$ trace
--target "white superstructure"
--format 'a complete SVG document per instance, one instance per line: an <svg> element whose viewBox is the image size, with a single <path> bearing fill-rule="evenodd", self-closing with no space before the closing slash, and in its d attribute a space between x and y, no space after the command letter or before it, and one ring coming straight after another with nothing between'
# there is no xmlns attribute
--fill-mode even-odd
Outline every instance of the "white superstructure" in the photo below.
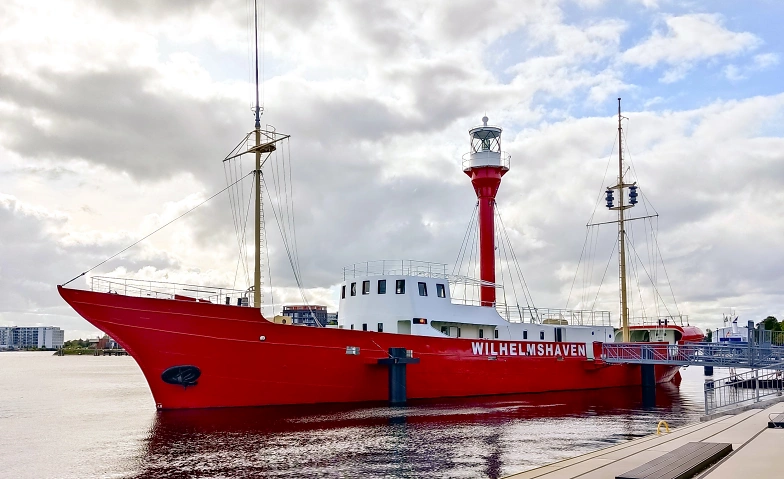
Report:
<svg viewBox="0 0 784 479"><path fill-rule="evenodd" d="M443 264L393 260L358 264L344 269L344 281L341 285L338 328L436 337L561 342L582 342L588 345L594 342L614 342L613 328L609 323L609 314L599 314L589 318L583 312L560 311L556 316L547 310L538 311L527 308L511 309L499 304L496 308L467 304L453 299L450 289L450 279L481 284L478 280L454 277L446 273ZM499 308L506 317L499 314Z"/></svg>

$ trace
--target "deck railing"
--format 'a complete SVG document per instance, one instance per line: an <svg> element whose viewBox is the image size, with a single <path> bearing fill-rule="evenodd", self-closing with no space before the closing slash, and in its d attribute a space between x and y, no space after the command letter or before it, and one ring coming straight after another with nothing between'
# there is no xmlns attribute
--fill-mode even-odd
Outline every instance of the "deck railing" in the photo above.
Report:
<svg viewBox="0 0 784 479"><path fill-rule="evenodd" d="M343 280L359 277L391 275L408 276L416 276L442 278L447 279L447 264L410 260L378 260L356 263L343 268Z"/></svg>
<svg viewBox="0 0 784 479"><path fill-rule="evenodd" d="M503 288L500 285L479 279L448 273L446 264L412 260L377 260L357 263L343 268L343 280L346 281L357 278L363 278L371 276L410 276L428 278L443 279L453 286L459 284L477 287L486 286L496 288Z"/></svg>
<svg viewBox="0 0 784 479"><path fill-rule="evenodd" d="M531 323L559 325L602 326L611 326L610 311L575 310L548 308L537 308L512 304L496 303L495 308L501 317L512 323ZM478 299L454 298L450 300L456 304L463 304L477 306L481 306L482 302Z"/></svg>
<svg viewBox="0 0 784 479"><path fill-rule="evenodd" d="M753 369L745 372L732 374L728 377L720 379L706 379L704 386L705 416L724 410L754 404L764 400L782 396L784 381L783 373L784 363L778 363L770 367Z"/></svg>
<svg viewBox="0 0 784 479"><path fill-rule="evenodd" d="M601 358L609 363L652 364L679 366L693 365L698 366L753 368L757 367L778 368L780 363L784 363L784 347L780 347L768 345L752 345L744 344L740 345L709 343L691 343L679 344L657 343L603 343Z"/></svg>
<svg viewBox="0 0 784 479"><path fill-rule="evenodd" d="M91 280L91 290L97 292L106 292L128 296L203 302L229 304L239 306L248 306L249 292L235 289L211 287L207 286L134 279L93 276Z"/></svg>
<svg viewBox="0 0 784 479"><path fill-rule="evenodd" d="M669 316L645 317L633 317L629 319L629 326L661 326L674 325L682 327L688 324L688 315L671 315Z"/></svg>

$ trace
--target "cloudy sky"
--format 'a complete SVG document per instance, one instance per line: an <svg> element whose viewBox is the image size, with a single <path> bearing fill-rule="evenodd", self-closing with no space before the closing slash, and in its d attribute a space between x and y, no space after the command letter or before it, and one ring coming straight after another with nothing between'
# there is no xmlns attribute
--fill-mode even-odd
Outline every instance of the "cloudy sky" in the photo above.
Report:
<svg viewBox="0 0 784 479"><path fill-rule="evenodd" d="M633 298L654 298L648 275L654 278L663 299L653 300L645 315L679 311L701 327L716 327L732 308L744 320L784 315L784 145L783 38L772 18L784 18L784 4L776 0L691 2L659 0L467 1L345 1L265 0L263 20L263 121L289 134L293 194L300 268L309 300L334 306L342 266L364 260L404 258L454 264L474 207L474 193L459 161L469 147L467 131L485 114L504 130L503 147L513 158L497 202L536 307L607 309L617 318L617 260L611 258L615 232L612 226L599 227L586 243L586 222L612 220L597 198L613 182L617 97L623 97L628 165L646 200L633 212L640 216L657 212L658 249L650 244L650 224L635 222ZM70 339L97 333L58 297L55 287L110 256L226 186L222 159L252 127L248 0L95 2L90 0L8 1L0 3L0 325L58 325ZM246 288L244 274L237 279L237 246L228 197L224 194L91 274L151 278ZM275 303L300 301L275 222L267 222ZM84 278L71 284L88 287Z"/></svg>

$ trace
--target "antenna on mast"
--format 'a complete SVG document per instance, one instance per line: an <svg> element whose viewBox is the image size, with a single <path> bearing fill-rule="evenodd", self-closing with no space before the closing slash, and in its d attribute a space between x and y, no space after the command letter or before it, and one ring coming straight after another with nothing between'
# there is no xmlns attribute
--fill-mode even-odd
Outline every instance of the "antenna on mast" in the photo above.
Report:
<svg viewBox="0 0 784 479"><path fill-rule="evenodd" d="M256 99L255 108L255 129L260 129L260 112L259 89L259 72L258 49L258 17L257 0L254 0L254 32L255 54L255 101Z"/></svg>

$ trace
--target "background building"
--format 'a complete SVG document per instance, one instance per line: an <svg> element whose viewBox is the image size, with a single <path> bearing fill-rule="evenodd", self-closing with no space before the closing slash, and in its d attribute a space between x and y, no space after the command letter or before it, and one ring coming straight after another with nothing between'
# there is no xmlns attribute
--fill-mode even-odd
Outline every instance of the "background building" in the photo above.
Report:
<svg viewBox="0 0 784 479"><path fill-rule="evenodd" d="M7 349L11 347L12 341L12 333L13 327L6 327L0 326L0 349Z"/></svg>
<svg viewBox="0 0 784 479"><path fill-rule="evenodd" d="M64 340L64 331L57 327L48 326L32 327L23 327L12 326L8 327L0 327L0 348L6 349L13 348L30 348L35 347L39 348L56 349L62 348Z"/></svg>
<svg viewBox="0 0 784 479"><path fill-rule="evenodd" d="M298 324L310 326L325 326L327 323L327 306L292 305L283 307L282 316L286 316L292 318L292 324Z"/></svg>

